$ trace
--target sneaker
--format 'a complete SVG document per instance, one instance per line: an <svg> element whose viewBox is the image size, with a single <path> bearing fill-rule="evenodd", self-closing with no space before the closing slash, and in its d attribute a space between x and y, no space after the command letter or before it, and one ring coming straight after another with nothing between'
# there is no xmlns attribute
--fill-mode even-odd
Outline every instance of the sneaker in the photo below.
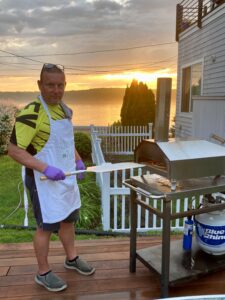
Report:
<svg viewBox="0 0 225 300"><path fill-rule="evenodd" d="M67 260L65 261L64 266L65 268L69 269L73 269L80 273L80 274L85 275L90 275L94 273L95 272L95 268L91 266L85 261L78 257L75 260L71 262Z"/></svg>
<svg viewBox="0 0 225 300"><path fill-rule="evenodd" d="M45 275L46 276L40 276L38 273L35 277L35 282L40 285L46 288L47 290L55 292L60 291L61 291L67 288L67 284L55 274L51 271L50 272Z"/></svg>

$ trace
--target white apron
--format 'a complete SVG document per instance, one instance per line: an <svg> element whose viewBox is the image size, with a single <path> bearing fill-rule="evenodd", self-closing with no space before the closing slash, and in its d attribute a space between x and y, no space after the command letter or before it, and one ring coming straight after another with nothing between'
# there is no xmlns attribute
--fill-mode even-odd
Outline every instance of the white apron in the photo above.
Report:
<svg viewBox="0 0 225 300"><path fill-rule="evenodd" d="M64 220L72 212L76 209L80 208L81 205L79 189L76 180L76 176L69 176L64 180L55 181L49 180L41 181L40 178L43 174L34 170L34 175L42 213L43 223L55 223ZM76 170L75 159L75 155L74 136L72 122L68 119L57 120L55 121L52 119L47 106L42 97L40 97L41 102L49 118L50 124L50 135L48 140L42 150L35 155L36 158L51 166L57 167L58 168L65 172L72 172Z"/></svg>

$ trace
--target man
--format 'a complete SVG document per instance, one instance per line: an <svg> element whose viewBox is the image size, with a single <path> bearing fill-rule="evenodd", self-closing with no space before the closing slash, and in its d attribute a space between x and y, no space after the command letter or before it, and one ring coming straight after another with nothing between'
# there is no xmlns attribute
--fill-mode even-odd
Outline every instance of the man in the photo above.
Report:
<svg viewBox="0 0 225 300"><path fill-rule="evenodd" d="M73 269L84 275L92 275L96 270L86 262L79 258L74 243L74 222L78 221L79 213L79 209L81 204L79 190L75 176L65 176L65 172L71 172L76 169L84 171L85 167L79 155L74 146L74 139L72 121L71 123L72 112L62 101L66 84L64 70L63 66L50 64L44 64L38 82L38 86L40 91L40 95L37 100L27 105L20 113L17 117L8 149L8 155L18 162L26 167L26 185L29 191L37 224L37 229L34 238L34 247L38 265L38 272L35 278L36 283L43 286L50 291L60 291L65 289L68 285L64 281L51 271L48 261L48 256L50 237L53 232L58 231L59 237L65 250L66 256L64 266L69 269ZM44 181L39 179L44 174L48 179Z"/></svg>

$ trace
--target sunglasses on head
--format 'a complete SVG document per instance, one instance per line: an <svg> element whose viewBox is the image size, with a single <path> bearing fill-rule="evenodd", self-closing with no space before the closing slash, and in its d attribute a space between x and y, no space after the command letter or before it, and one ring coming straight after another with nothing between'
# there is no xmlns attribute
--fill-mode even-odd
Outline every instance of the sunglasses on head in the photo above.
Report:
<svg viewBox="0 0 225 300"><path fill-rule="evenodd" d="M42 70L47 70L54 69L54 68L58 69L63 72L64 72L64 66L59 64L57 64L45 63L42 68Z"/></svg>

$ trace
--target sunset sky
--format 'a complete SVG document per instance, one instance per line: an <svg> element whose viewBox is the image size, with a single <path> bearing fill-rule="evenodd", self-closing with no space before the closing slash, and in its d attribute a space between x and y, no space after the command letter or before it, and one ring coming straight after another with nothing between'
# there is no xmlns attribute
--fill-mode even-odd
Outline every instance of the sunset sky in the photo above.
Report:
<svg viewBox="0 0 225 300"><path fill-rule="evenodd" d="M173 89L176 85L177 43L175 41L176 4L182 2L178 0L54 0L0 0L0 18L1 22L0 31L0 91L34 91L38 89L36 83L42 66L45 62L65 65L67 77L67 90L78 90L103 87L126 87L135 78L146 83L149 87L155 89L156 77L173 77Z"/></svg>

